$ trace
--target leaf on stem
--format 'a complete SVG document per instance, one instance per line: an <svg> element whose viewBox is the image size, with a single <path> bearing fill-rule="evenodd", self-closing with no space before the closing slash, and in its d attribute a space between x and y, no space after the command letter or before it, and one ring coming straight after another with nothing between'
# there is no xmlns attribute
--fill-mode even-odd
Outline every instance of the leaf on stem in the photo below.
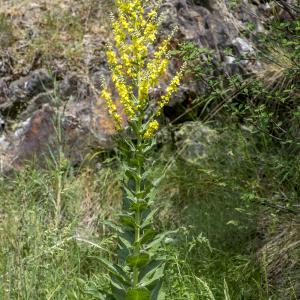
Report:
<svg viewBox="0 0 300 300"><path fill-rule="evenodd" d="M145 288L137 288L135 289L130 289L127 294L125 300L150 300L150 296L151 296L150 292Z"/></svg>
<svg viewBox="0 0 300 300"><path fill-rule="evenodd" d="M142 254L136 255L128 256L126 260L129 266L133 268L134 267L141 267L147 264L149 260L150 257L149 254L145 253L140 253Z"/></svg>

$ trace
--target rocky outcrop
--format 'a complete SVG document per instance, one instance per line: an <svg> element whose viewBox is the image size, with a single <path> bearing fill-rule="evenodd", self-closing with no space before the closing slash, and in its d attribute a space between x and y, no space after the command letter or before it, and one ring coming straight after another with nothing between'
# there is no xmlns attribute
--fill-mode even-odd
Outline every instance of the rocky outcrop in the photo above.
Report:
<svg viewBox="0 0 300 300"><path fill-rule="evenodd" d="M64 135L63 142L66 155L75 163L81 161L90 148L110 148L113 125L101 101L97 96L101 76L108 78L109 74L104 52L105 39L99 36L100 29L91 28L84 33L82 40L84 47L80 63L85 72L70 70L64 63L64 57L56 57L51 64L51 73L44 68L38 54L34 58L29 67L21 72L14 69L16 62L11 58L9 49L5 49L0 56L0 98L1 128L0 149L2 168L21 165L22 161L42 156L50 150L55 151L56 140L55 119L60 116ZM220 0L164 0L161 10L164 16L161 33L166 35L177 24L179 28L176 38L179 41L191 41L201 48L212 50L213 56L212 60L218 67L218 72L249 74L260 68L260 64L254 59L249 60L248 57L255 54L255 48L251 36L245 37L243 32L249 23L254 24L253 32L264 31L263 20L269 16L272 4L258 1L242 1L234 9L230 1ZM29 8L24 8L16 17L10 8L11 17L20 25L26 23L24 35L30 34L35 36L34 29L36 23L36 12L40 13L48 8L48 4L43 2L36 4L32 2ZM178 94L171 102L171 106L177 103L184 103L202 93L205 88L198 82L190 80L183 84ZM72 10L67 1L60 7L76 15L76 9ZM169 69L171 75L178 66L175 62ZM24 42L20 39L17 43L22 49ZM230 54L224 51L230 49ZM204 53L201 59L205 59Z"/></svg>

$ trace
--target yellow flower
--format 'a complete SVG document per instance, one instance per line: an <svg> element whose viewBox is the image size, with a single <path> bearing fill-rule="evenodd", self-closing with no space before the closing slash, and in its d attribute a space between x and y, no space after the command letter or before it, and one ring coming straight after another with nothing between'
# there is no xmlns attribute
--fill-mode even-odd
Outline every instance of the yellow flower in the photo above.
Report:
<svg viewBox="0 0 300 300"><path fill-rule="evenodd" d="M118 131L121 127L121 116L118 114L117 109L117 108L111 97L111 95L105 88L100 95L105 99L109 114L112 116L115 122L115 126Z"/></svg>
<svg viewBox="0 0 300 300"><path fill-rule="evenodd" d="M157 120L154 120L150 122L147 128L147 129L144 134L144 138L149 139L152 137L159 127L159 124Z"/></svg>
<svg viewBox="0 0 300 300"><path fill-rule="evenodd" d="M112 50L108 50L106 53L107 58L110 65L113 66L117 64L118 62L117 57L114 51Z"/></svg>
<svg viewBox="0 0 300 300"><path fill-rule="evenodd" d="M149 57L149 49L153 47L153 44L156 39L158 27L158 20L157 15L158 7L156 7L147 14L145 14L142 0L116 0L118 11L118 17L112 19L112 24L114 36L114 48L112 45L106 53L108 62L110 66L112 80L118 94L119 100L123 107L124 112L130 121L137 119L141 121L146 114L145 109L150 106L148 104L149 94L159 82L166 71L169 63L168 54L169 47L172 35L159 44L153 54ZM158 111L152 111L152 116L158 116L162 108L167 105L172 95L178 88L182 74L182 70L174 76L167 88L165 93L157 102ZM117 109L108 92L104 90L101 95L106 101L109 113L114 119L117 124L121 124L121 118L118 113ZM158 128L158 121L152 120L148 125L143 138L151 138Z"/></svg>
<svg viewBox="0 0 300 300"><path fill-rule="evenodd" d="M166 89L166 91L165 95L161 96L160 100L158 102L158 107L161 109L166 105L168 104L173 93L174 93L177 91L180 84L180 81L183 75L183 69L182 69L174 76L169 85Z"/></svg>

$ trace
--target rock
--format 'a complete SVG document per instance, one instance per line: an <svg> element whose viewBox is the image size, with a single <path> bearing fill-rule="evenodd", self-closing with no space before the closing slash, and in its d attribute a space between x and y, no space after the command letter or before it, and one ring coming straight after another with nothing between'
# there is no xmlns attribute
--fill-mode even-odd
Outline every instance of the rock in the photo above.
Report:
<svg viewBox="0 0 300 300"><path fill-rule="evenodd" d="M28 75L19 79L19 80L12 82L9 87L10 88L11 96L14 98L32 97L40 93L45 91L46 89L54 87L53 86L53 80L45 69L40 69L33 71Z"/></svg>
<svg viewBox="0 0 300 300"><path fill-rule="evenodd" d="M207 47L216 48L222 46L226 46L238 33L236 26L232 21L233 16L227 11L223 10L227 7L221 3L223 1L212 1L212 3L207 1L199 1L199 3L194 1L180 0L170 1L172 0L166 0L162 7L164 18L161 31L169 33L172 27L177 26L179 27L178 37L182 40L194 41L199 47ZM222 5L223 11L219 10Z"/></svg>
<svg viewBox="0 0 300 300"><path fill-rule="evenodd" d="M58 112L62 115L64 131L64 153L75 164L84 158L89 149L100 147L104 149L110 149L114 132L113 122L106 112L106 107L98 96L102 77L110 85L110 73L106 60L105 47L108 37L106 27L95 20L94 24L85 25L86 29L83 34L80 44L84 49L76 68L69 68L65 55L56 55L50 63L51 73L42 68L39 58L27 66L26 62L19 63L31 71L16 72L14 68L15 56L0 54L0 112L4 115L6 131L1 137L0 150L8 166L22 165L22 161L30 159L35 156L39 158L48 153L50 147L55 153L55 129L53 125L53 119ZM165 16L161 25L161 40L170 33L175 25L179 27L173 44L191 40L197 47L208 50L199 56L199 62L208 61L217 66L216 74L207 75L230 74L247 74L255 72L259 65L254 59L250 60L243 59L244 55L256 54L250 40L241 37L241 33L249 22L253 22L258 30L263 30L263 24L260 20L260 16L269 14L270 10L267 4L252 4L246 0L234 10L229 8L228 0L163 0L161 11ZM44 11L51 13L70 8L65 2L56 10L48 3L35 4L30 2L22 7L15 17L16 27L26 26L26 37L35 38L46 31L38 27L47 25L39 23ZM166 117L175 121L197 96L204 94L207 90L207 85L203 81L187 78L164 111ZM205 152L205 144L202 140L205 130L199 124L187 123L186 127L190 131L192 125L200 128L196 136L199 141L190 142L185 154L186 159L200 158ZM168 73L158 88L154 90L151 98L155 99L162 94L168 81L182 64L175 60L169 67ZM178 147L183 137L184 126L176 134ZM22 48L30 42L26 38L17 42L18 47ZM11 5L6 3L0 9L9 10ZM225 47L234 50L226 54ZM55 85L52 76L56 79Z"/></svg>
<svg viewBox="0 0 300 300"><path fill-rule="evenodd" d="M92 87L100 88L97 81L103 74L108 77L108 70L99 68L91 77L90 82L71 72L66 74L61 81L54 85L48 73L41 69L36 71L9 84L7 93L11 96L1 104L0 108L8 123L8 131L3 134L0 146L0 152L3 170L8 171L13 167L20 167L24 161L35 160L42 164L45 162L44 157L49 155L49 151L56 153L58 148L57 139L57 116L60 115L63 132L62 142L64 154L72 164L80 164L92 149L112 149L112 136L115 132L113 121L108 115L104 104ZM15 114L11 112L15 109Z"/></svg>
<svg viewBox="0 0 300 300"><path fill-rule="evenodd" d="M22 77L15 81L11 82L7 90L5 92L5 86L2 85L2 90L0 93L5 93L6 97L6 101L0 105L0 111L4 115L13 118L17 117L19 113L26 109L29 103L30 99L39 94L46 91L48 89L53 87L53 81L49 74L45 69L39 69L31 72L28 76Z"/></svg>
<svg viewBox="0 0 300 300"><path fill-rule="evenodd" d="M207 49L211 58L210 61L217 67L214 74L206 74L209 76L217 76L221 74L227 74L234 75L236 74L248 76L257 72L261 66L257 61L255 54L255 50L251 42L241 36L241 32L245 31L250 22L254 22L258 32L263 32L263 25L260 19L256 15L258 7L245 1L235 10L229 8L227 1L221 0L206 1L204 0L197 1L187 0L165 0L161 9L164 16L161 31L164 36L169 34L174 26L178 26L178 31L176 38L179 42L184 41L191 41L197 46L202 49ZM191 101L199 95L201 95L207 91L207 85L202 81L191 78L187 78L186 82L183 82L177 94L172 97L169 107L173 108L177 106L185 107L191 105ZM179 66L175 62L169 69L169 78L175 73ZM203 53L199 59L199 66L207 59ZM230 48L233 50L232 55L226 55L225 49ZM162 82L160 89L162 91L166 85ZM183 109L180 109L179 114L183 114ZM174 108L172 112L174 118L178 117L174 115ZM249 14L249 10L254 12Z"/></svg>
<svg viewBox="0 0 300 300"><path fill-rule="evenodd" d="M0 78L0 105L5 103L8 99L8 90L9 92L7 81L10 79L6 77L2 77L4 78Z"/></svg>
<svg viewBox="0 0 300 300"><path fill-rule="evenodd" d="M232 44L236 47L236 51L237 49L239 55L244 55L255 52L252 46L249 42L242 38L238 37L232 41Z"/></svg>
<svg viewBox="0 0 300 300"><path fill-rule="evenodd" d="M12 60L8 54L6 55L1 55L0 58L0 78L8 76L12 74L12 67L13 63Z"/></svg>
<svg viewBox="0 0 300 300"><path fill-rule="evenodd" d="M60 106L58 102L56 103L57 100L53 91L49 91L49 92L40 93L27 102L28 103L26 109L20 113L18 118L22 120L29 118L36 111L42 108L44 104L48 104L54 107Z"/></svg>
<svg viewBox="0 0 300 300"><path fill-rule="evenodd" d="M224 62L227 64L231 64L237 59L233 56L225 56L225 58Z"/></svg>
<svg viewBox="0 0 300 300"><path fill-rule="evenodd" d="M89 89L88 84L81 79L76 73L72 72L70 72L65 75L63 79L59 84L58 92L61 99L61 100L65 100L70 99L70 97L75 100L78 100L86 98L89 91Z"/></svg>
<svg viewBox="0 0 300 300"><path fill-rule="evenodd" d="M84 113L80 108L77 116L72 116L69 111L65 113L59 112L61 123L61 136L57 136L58 130L58 112L45 103L42 108L34 112L32 116L26 120L19 123L17 127L11 132L2 136L2 144L0 141L0 153L2 157L2 163L4 171L9 171L12 167L17 168L21 166L24 161L30 161L34 160L41 164L45 164L45 158L49 157L50 152L55 157L61 145L65 156L73 165L80 164L91 151L91 149L104 148L110 148L112 145L111 139L112 131L106 132L103 128L105 124L104 115L101 119L91 120L92 111L88 111L88 117L89 121L77 118L79 114L83 117ZM96 132L100 125L102 132ZM107 124L111 121L106 118Z"/></svg>
<svg viewBox="0 0 300 300"><path fill-rule="evenodd" d="M190 163L197 164L201 160L207 157L208 153L208 148L211 143L216 139L216 131L210 128L199 121L193 121L191 122L186 122L179 126L178 130L175 131L175 143L179 154L182 159Z"/></svg>
<svg viewBox="0 0 300 300"><path fill-rule="evenodd" d="M3 117L2 117L0 113L0 135L4 132L5 128L5 121Z"/></svg>

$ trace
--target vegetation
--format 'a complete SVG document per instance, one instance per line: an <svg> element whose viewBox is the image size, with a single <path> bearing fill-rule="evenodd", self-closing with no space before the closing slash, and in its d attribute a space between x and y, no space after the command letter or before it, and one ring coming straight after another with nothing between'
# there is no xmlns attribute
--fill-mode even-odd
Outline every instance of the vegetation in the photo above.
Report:
<svg viewBox="0 0 300 300"><path fill-rule="evenodd" d="M164 298L161 290L164 276L165 260L161 247L166 237L166 231L158 234L153 224L157 211L153 206L156 194L156 185L160 178L150 179L151 169L154 160L148 157L155 144L155 134L159 126L157 118L161 113L161 109L167 104L179 85L184 70L179 71L172 79L164 94L157 100L155 108L150 111L149 95L166 71L169 61L167 56L171 37L162 42L150 57L149 50L157 38L158 18L158 5L145 15L144 4L139 0L128 2L120 0L116 2L119 16L112 23L116 51L111 45L106 52L112 75L112 80L118 93L118 98L127 119L127 124L123 126L121 114L107 87L103 89L102 96L106 101L108 111L114 121L116 129L119 133L116 139L117 149L121 162L122 169L123 211L119 218L119 225L113 225L117 230L118 242L116 263L112 263L102 258L99 258L110 272L111 293L105 291L102 299L129 300L139 299L143 300L156 300Z"/></svg>
<svg viewBox="0 0 300 300"><path fill-rule="evenodd" d="M299 23L296 10L291 10L292 18L284 20L276 16L266 25L271 29L266 36L262 33L257 40L257 57L263 64L262 71L249 77L216 73L211 49L200 49L192 43L184 43L171 53L187 65L186 78L206 87L204 93L173 109L171 119L165 107L165 113L158 116L155 111L146 126L142 126L147 102L142 110L137 99L134 107L128 106L126 113L130 120L129 136L122 133L116 151L99 155L93 153L79 166L73 166L64 156L60 144L62 131L59 112L56 119L58 149L47 158L47 165L43 168L33 162L9 175L0 177L0 299L90 299L106 299L103 294L110 293L117 299L143 299L144 289L128 296L128 291L133 291L142 286L141 276L135 277L143 269L138 263L146 257L147 263L162 260L158 266L164 266L164 272L151 273L151 283L164 279L160 296L172 300L240 300L296 300L300 298L299 277L299 203L300 183L299 129L300 107L298 101L300 93L299 74ZM70 40L80 43L84 31L81 20L69 15L56 18L52 15L46 18L45 35L40 35L32 42L44 51L45 65L64 49L66 40L61 39L62 27L70 34ZM141 233L135 221L145 222L148 217L139 210L129 210L124 197L128 198L131 205L142 202L148 212L155 215ZM0 42L5 31L13 43L15 31L8 17L0 15ZM149 202L136 200L136 187L156 191L156 196ZM121 99L134 73L126 72L126 86L118 75L115 83ZM107 88L104 95L116 122L123 122ZM133 236L144 234L144 243L131 240L124 247L121 231ZM47 38L49 30L57 32L57 39L50 50L42 39ZM128 254L136 255L133 263L116 251L117 244ZM146 247L155 238L159 240L158 247ZM157 134L157 116L164 126ZM82 18L90 27L94 16ZM149 284L146 291L148 299L154 285ZM141 157L140 153L148 147L150 153ZM137 66L130 60L127 65L134 70ZM142 184L140 177L147 172L147 179ZM112 73L119 66L111 61ZM230 1L233 7L238 6L240 1ZM148 90L142 93L148 101ZM233 49L224 49L229 56ZM90 1L80 4L89 7ZM154 188L156 178L161 178ZM101 162L101 168L97 168L97 162ZM128 104L125 97L122 104ZM169 233L162 236L157 233ZM113 51L107 53L112 57Z"/></svg>

